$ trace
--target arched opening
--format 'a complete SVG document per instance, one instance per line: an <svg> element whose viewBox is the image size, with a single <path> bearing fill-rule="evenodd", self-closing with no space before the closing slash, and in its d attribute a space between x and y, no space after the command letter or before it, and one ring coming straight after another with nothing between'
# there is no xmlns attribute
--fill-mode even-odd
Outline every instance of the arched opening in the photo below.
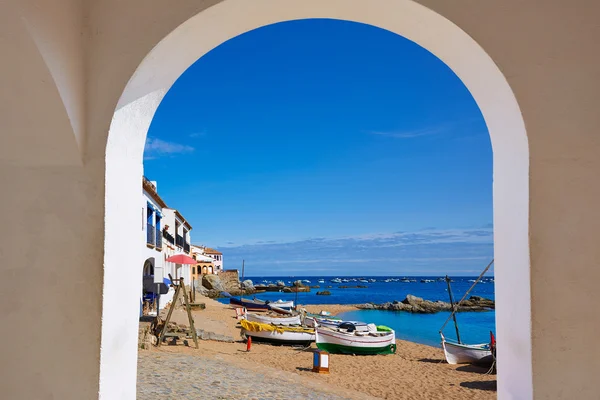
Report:
<svg viewBox="0 0 600 400"><path fill-rule="evenodd" d="M166 91L183 71L204 54L224 41L255 28L277 22L306 18L325 18L340 19L374 25L405 37L427 49L450 67L468 88L482 111L492 140L494 155L494 215L496 274L497 324L498 336L503 338L504 348L499 354L498 395L505 396L516 393L530 397L532 392L531 369L531 319L529 285L528 210L528 153L526 133L518 105L502 73L485 52L462 30L443 17L415 3L400 1L393 3L383 1L360 5L331 2L324 5L317 1L280 3L272 1L251 4L230 0L208 9L187 21L161 41L146 58L128 84L121 98L111 126L106 159L106 241L104 303L105 322L102 329L101 395L110 398L133 392L135 378L124 387L117 365L126 365L135 369L135 319L127 322L132 334L117 334L109 319L118 317L111 296L119 296L128 291L119 280L119 264L110 249L119 247L123 237L137 229L138 221L125 215L129 196L117 206L114 199L130 193L138 187L142 173L141 163L146 133L154 113ZM116 342L123 351L118 355L110 352Z"/></svg>

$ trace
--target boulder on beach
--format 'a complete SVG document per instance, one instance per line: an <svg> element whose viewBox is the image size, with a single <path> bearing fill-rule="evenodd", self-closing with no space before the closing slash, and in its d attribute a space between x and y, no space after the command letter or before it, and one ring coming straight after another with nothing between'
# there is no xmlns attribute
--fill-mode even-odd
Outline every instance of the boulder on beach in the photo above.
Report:
<svg viewBox="0 0 600 400"><path fill-rule="evenodd" d="M202 285L206 288L210 290L225 291L225 289L218 275L208 274L209 275L204 275L202 279Z"/></svg>

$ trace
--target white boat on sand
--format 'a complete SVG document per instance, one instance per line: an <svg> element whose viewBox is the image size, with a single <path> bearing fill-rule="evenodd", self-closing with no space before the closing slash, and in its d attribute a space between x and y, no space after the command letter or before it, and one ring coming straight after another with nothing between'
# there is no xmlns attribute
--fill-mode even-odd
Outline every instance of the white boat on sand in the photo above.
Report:
<svg viewBox="0 0 600 400"><path fill-rule="evenodd" d="M449 364L472 364L491 365L493 361L492 351L489 343L477 344L461 344L454 341L450 341L441 334L442 340L442 345L446 359Z"/></svg>
<svg viewBox="0 0 600 400"><path fill-rule="evenodd" d="M252 338L253 341L269 343L277 345L297 345L306 346L314 342L316 337L314 329L298 327L278 326L263 324L262 323L250 322L246 320L241 320L240 323L242 326L242 334L248 338Z"/></svg>
<svg viewBox="0 0 600 400"><path fill-rule="evenodd" d="M385 354L391 354L396 353L395 332L389 328L385 330L379 330L372 324L368 324L373 326L371 330L366 332L361 332L350 329L343 329L339 328L335 330L322 327L315 328L316 338L316 344L319 349L327 351L331 353L364 355Z"/></svg>
<svg viewBox="0 0 600 400"><path fill-rule="evenodd" d="M280 316L263 315L247 312L246 317L247 321L256 322L267 324L282 325L300 325L301 323L300 315L290 316L286 316L278 317Z"/></svg>

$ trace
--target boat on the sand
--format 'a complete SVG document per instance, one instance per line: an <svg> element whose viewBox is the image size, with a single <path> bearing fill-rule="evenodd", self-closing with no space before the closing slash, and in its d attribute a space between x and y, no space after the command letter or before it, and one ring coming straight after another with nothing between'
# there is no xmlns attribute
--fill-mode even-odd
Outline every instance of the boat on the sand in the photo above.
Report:
<svg viewBox="0 0 600 400"><path fill-rule="evenodd" d="M267 324L282 325L301 325L301 320L300 315L290 316L264 315L247 312L246 315L246 319L251 322L255 322Z"/></svg>
<svg viewBox="0 0 600 400"><path fill-rule="evenodd" d="M270 308L269 304L265 302L249 299L230 297L230 304L233 305L244 307L249 311L268 311Z"/></svg>
<svg viewBox="0 0 600 400"><path fill-rule="evenodd" d="M491 347L489 343L475 344L463 344L446 339L443 334L441 334L442 344L446 359L449 364L472 364L491 365L494 360Z"/></svg>
<svg viewBox="0 0 600 400"><path fill-rule="evenodd" d="M315 331L316 330L302 327L278 326L275 325L252 322L245 320L239 320L242 327L242 334L248 338L252 338L253 341L273 344L278 345L290 345L307 346L316 340Z"/></svg>
<svg viewBox="0 0 600 400"><path fill-rule="evenodd" d="M364 355L387 354L392 354L396 352L395 333L392 329L385 327L377 327L373 324L369 324L369 331L358 331L354 329L348 324L347 328L338 327L336 330L323 327L315 327L316 339L316 344L319 349L326 351L330 353Z"/></svg>

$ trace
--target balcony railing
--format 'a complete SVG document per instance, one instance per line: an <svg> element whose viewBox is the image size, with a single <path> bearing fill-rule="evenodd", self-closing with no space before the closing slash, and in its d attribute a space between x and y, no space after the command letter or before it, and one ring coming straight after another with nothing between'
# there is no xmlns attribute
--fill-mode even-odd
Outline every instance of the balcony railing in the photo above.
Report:
<svg viewBox="0 0 600 400"><path fill-rule="evenodd" d="M190 244L186 242L185 241L183 246L184 252L189 253L190 251Z"/></svg>
<svg viewBox="0 0 600 400"><path fill-rule="evenodd" d="M171 235L165 230L163 233L163 238L167 240L167 242L173 245L175 244L175 240L173 236Z"/></svg>
<svg viewBox="0 0 600 400"><path fill-rule="evenodd" d="M182 236L178 235L176 235L176 245L183 248L184 246L184 238Z"/></svg>
<svg viewBox="0 0 600 400"><path fill-rule="evenodd" d="M147 226L147 244L149 245L153 245L154 247L156 240L155 227L152 225L148 223Z"/></svg>
<svg viewBox="0 0 600 400"><path fill-rule="evenodd" d="M156 240L155 247L158 249L162 249L162 236L160 230L156 230L156 234L155 236Z"/></svg>

